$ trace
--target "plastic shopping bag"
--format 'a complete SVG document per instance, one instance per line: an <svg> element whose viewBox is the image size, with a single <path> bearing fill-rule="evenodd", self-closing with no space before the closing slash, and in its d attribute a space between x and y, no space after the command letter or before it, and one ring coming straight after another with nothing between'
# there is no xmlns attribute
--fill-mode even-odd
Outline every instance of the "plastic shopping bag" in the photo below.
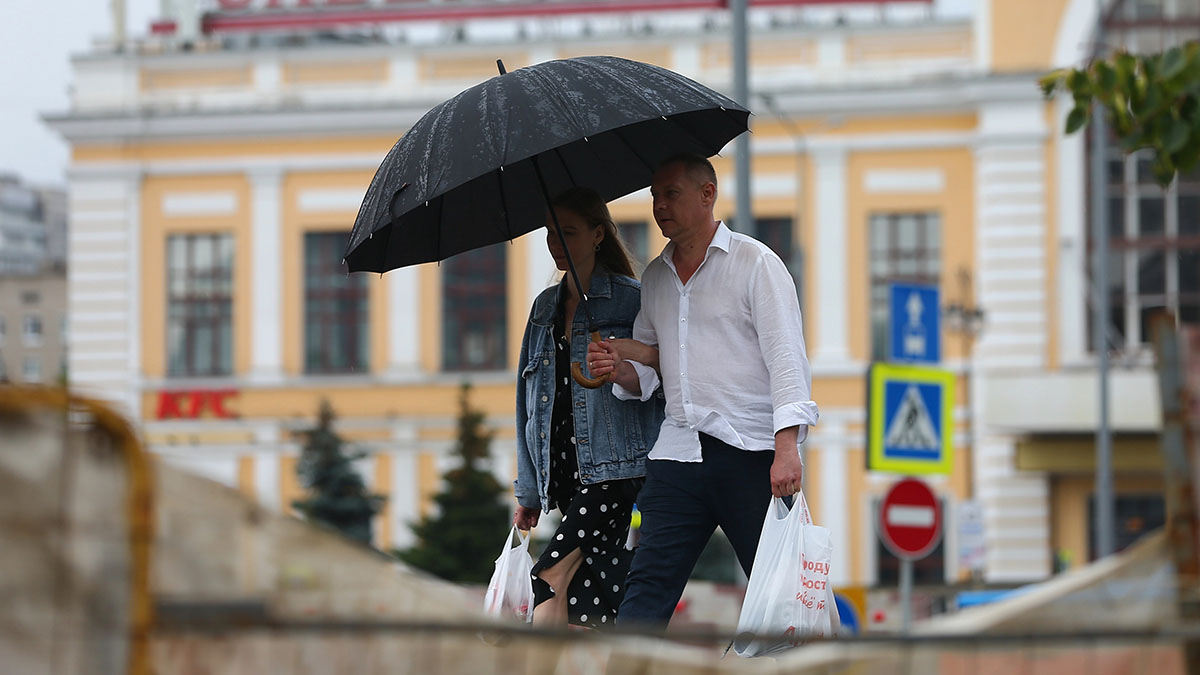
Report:
<svg viewBox="0 0 1200 675"><path fill-rule="evenodd" d="M507 537L504 549L495 562L495 569L485 597L485 611L489 616L514 618L519 621L530 622L533 616L534 596L531 575L533 561L528 551L530 538L528 534L523 534L514 526ZM518 539L518 544L512 547L512 540L515 533Z"/></svg>
<svg viewBox="0 0 1200 675"><path fill-rule="evenodd" d="M840 627L829 577L832 548L829 529L814 525L802 492L790 510L781 498L773 498L765 519L732 647L738 655L747 657L773 654L799 645L813 637L832 637Z"/></svg>

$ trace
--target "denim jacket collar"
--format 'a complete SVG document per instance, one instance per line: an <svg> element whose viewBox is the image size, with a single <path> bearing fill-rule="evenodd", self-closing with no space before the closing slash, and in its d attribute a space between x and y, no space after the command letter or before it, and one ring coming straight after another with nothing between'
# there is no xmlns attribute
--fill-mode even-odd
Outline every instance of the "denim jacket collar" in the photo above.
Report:
<svg viewBox="0 0 1200 675"><path fill-rule="evenodd" d="M536 298L534 310L531 314L531 323L544 326L553 324L557 309L563 301L567 292L567 282L565 274L553 294L544 293ZM612 298L612 289L611 272L602 266L598 265L593 272L588 293L588 298Z"/></svg>

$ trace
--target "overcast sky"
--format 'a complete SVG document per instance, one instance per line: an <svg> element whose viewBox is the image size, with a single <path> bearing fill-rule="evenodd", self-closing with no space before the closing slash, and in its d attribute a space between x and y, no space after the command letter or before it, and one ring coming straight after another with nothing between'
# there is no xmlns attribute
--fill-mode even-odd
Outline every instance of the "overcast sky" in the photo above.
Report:
<svg viewBox="0 0 1200 675"><path fill-rule="evenodd" d="M88 51L95 38L112 35L110 0L23 0L5 3L5 18L0 23L0 111L0 172L15 173L25 182L42 185L65 185L67 145L39 119L41 113L66 111L70 81L69 56L73 54ZM145 35L151 19L158 14L159 0L126 0L128 34ZM940 14L961 16L968 13L977 0L934 0Z"/></svg>

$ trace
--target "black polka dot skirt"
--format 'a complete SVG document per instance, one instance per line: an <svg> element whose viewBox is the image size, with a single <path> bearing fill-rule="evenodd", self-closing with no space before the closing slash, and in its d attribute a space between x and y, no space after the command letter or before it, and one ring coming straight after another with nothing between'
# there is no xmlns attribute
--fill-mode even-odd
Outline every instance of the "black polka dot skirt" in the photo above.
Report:
<svg viewBox="0 0 1200 675"><path fill-rule="evenodd" d="M559 503L564 515L561 524L534 566L532 572L535 597L535 606L555 596L561 589L554 589L538 577L541 572L555 565L573 551L579 549L583 557L581 566L566 588L569 623L596 628L613 625L625 591L625 580L633 553L625 548L633 505L644 479L628 479L578 487L568 504Z"/></svg>

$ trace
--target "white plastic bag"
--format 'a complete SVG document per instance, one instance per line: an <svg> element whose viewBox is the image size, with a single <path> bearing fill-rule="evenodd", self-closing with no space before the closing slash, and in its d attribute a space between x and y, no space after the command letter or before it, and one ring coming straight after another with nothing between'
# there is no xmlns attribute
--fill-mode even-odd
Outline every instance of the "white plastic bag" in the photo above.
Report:
<svg viewBox="0 0 1200 675"><path fill-rule="evenodd" d="M523 534L514 526L507 537L504 549L495 562L495 569L485 597L485 611L489 616L514 618L519 621L529 622L533 619L534 597L531 574L534 563L528 551L530 536ZM518 544L512 547L512 540L515 533L518 539Z"/></svg>
<svg viewBox="0 0 1200 675"><path fill-rule="evenodd" d="M829 572L832 549L829 529L814 525L802 492L790 510L782 499L773 498L765 519L732 647L738 655L747 657L771 654L795 647L813 637L833 637L840 628L833 591L829 584Z"/></svg>

